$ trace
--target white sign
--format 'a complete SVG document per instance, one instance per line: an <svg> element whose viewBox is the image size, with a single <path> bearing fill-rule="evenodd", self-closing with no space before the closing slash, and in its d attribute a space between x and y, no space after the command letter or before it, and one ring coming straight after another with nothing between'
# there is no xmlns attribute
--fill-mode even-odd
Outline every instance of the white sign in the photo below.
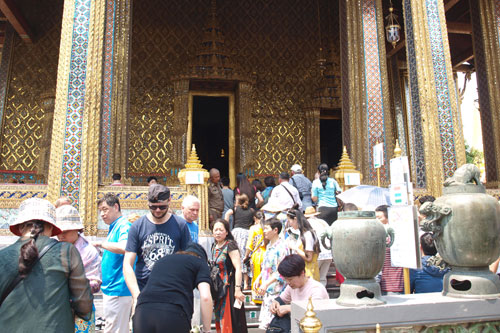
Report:
<svg viewBox="0 0 500 333"><path fill-rule="evenodd" d="M358 173L345 173L344 175L345 185L360 185L360 174Z"/></svg>
<svg viewBox="0 0 500 333"><path fill-rule="evenodd" d="M408 161L408 156L401 156L403 157L394 158L390 160L390 175L392 184L397 184L410 182L409 166Z"/></svg>
<svg viewBox="0 0 500 333"><path fill-rule="evenodd" d="M378 143L380 144L376 144L373 148L373 154L374 168L380 168L384 163L384 154L383 149L384 151L383 144L384 143Z"/></svg>
<svg viewBox="0 0 500 333"><path fill-rule="evenodd" d="M203 184L204 182L203 176L203 172L201 171L186 171L186 175L185 178L186 184Z"/></svg>
<svg viewBox="0 0 500 333"><path fill-rule="evenodd" d="M407 188L406 183L394 184L394 183L390 185L389 190L391 205L408 205L408 192Z"/></svg>
<svg viewBox="0 0 500 333"><path fill-rule="evenodd" d="M395 235L393 244L390 249L391 253L391 264L395 267L404 267L417 269L421 267L421 259L418 230L418 222L416 206L393 206L388 209L389 225L394 231Z"/></svg>

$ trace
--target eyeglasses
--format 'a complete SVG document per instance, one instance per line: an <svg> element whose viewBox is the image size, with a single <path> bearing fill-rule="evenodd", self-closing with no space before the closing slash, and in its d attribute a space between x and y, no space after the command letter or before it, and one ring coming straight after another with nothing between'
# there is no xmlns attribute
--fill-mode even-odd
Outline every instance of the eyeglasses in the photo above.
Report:
<svg viewBox="0 0 500 333"><path fill-rule="evenodd" d="M149 205L149 209L154 211L155 210L159 209L160 210L164 210L168 208L168 205L159 205L157 206Z"/></svg>

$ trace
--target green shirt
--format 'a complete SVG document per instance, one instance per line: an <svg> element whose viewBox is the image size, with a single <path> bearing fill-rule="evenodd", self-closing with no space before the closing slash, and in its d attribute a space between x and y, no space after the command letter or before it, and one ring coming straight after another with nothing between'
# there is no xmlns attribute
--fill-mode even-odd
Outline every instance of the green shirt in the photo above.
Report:
<svg viewBox="0 0 500 333"><path fill-rule="evenodd" d="M88 281L85 276L84 268L78 251L71 243L59 242L48 251L35 265L30 273L15 288L6 298L0 308L0 327L2 332L74 332L74 313L85 319L89 319L92 309L93 298ZM4 249L0 250L0 266L2 271L0 275L0 295L18 274L18 263L21 246L29 239L19 238L15 243ZM45 236L39 236L36 244L39 252L52 240Z"/></svg>

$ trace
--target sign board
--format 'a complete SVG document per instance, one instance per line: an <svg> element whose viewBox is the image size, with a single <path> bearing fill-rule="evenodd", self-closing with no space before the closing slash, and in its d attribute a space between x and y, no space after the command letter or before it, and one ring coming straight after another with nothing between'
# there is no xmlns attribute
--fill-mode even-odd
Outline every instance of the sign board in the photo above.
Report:
<svg viewBox="0 0 500 333"><path fill-rule="evenodd" d="M390 249L391 253L391 262L392 266L396 267L415 268L413 269L421 268L421 259L418 229L418 218L416 206L404 205L400 206L393 206L388 208L389 225L394 231L395 235L394 242Z"/></svg>
<svg viewBox="0 0 500 333"><path fill-rule="evenodd" d="M392 184L397 184L410 182L410 177L408 159L407 155L402 157L394 158L390 160L390 176Z"/></svg>
<svg viewBox="0 0 500 333"><path fill-rule="evenodd" d="M204 184L203 171L186 171L185 180L187 185L188 184Z"/></svg>
<svg viewBox="0 0 500 333"><path fill-rule="evenodd" d="M396 184L392 183L389 188L389 190L391 205L408 205L408 193L406 183L402 183Z"/></svg>
<svg viewBox="0 0 500 333"><path fill-rule="evenodd" d="M360 185L360 174L358 173L345 173L344 176L345 185Z"/></svg>
<svg viewBox="0 0 500 333"><path fill-rule="evenodd" d="M378 143L380 144L376 144L373 148L373 154L374 168L379 168L383 165L384 159L383 143Z"/></svg>

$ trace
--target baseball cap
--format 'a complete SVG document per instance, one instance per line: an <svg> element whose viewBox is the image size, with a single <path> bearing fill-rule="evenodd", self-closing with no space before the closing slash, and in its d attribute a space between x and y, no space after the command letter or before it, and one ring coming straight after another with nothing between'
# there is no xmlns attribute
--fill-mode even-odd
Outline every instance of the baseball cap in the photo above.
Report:
<svg viewBox="0 0 500 333"><path fill-rule="evenodd" d="M167 201L170 197L170 192L169 188L163 185L159 184L154 184L149 187L148 196L148 201L152 203L155 203L161 201Z"/></svg>

